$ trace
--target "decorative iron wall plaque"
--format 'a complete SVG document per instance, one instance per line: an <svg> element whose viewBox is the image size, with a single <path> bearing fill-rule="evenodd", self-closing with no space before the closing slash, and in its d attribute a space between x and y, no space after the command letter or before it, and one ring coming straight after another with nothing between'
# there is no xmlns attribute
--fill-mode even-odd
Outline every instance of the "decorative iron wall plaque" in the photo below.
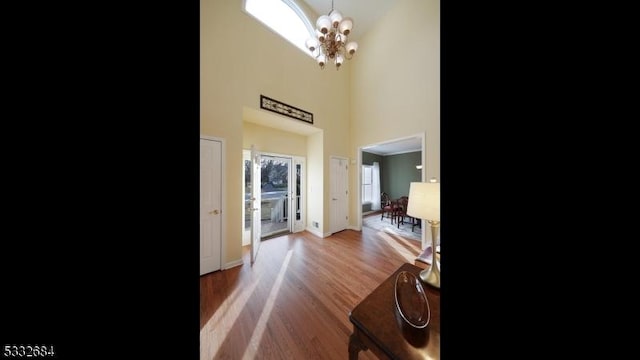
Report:
<svg viewBox="0 0 640 360"><path fill-rule="evenodd" d="M265 96L260 94L260 108L267 110L312 124L313 124L313 114L292 106L283 103Z"/></svg>

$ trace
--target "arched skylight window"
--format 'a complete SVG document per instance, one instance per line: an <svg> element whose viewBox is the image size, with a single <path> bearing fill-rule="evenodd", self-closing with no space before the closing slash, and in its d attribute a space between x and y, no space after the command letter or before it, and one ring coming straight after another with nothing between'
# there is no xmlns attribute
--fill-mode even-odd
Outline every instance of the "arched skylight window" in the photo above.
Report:
<svg viewBox="0 0 640 360"><path fill-rule="evenodd" d="M314 36L315 32L313 27L299 7L291 0L245 0L245 10L250 14L300 49L306 54L313 57L311 53L307 48L305 44L307 39Z"/></svg>

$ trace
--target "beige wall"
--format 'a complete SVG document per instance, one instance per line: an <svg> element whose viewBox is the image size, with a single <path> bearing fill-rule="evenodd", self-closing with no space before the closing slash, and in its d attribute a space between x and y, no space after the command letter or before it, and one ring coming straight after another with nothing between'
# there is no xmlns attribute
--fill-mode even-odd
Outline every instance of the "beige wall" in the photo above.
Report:
<svg viewBox="0 0 640 360"><path fill-rule="evenodd" d="M307 151L307 137L302 135L284 131L251 123L243 122L243 149L249 149L253 143L258 151L274 153L285 155L294 155L306 157Z"/></svg>
<svg viewBox="0 0 640 360"><path fill-rule="evenodd" d="M200 134L224 138L226 148L225 189L224 193L226 234L223 240L226 250L222 260L223 265L241 259L242 223L242 151L244 144L243 107L259 109L259 98L261 94L313 113L314 126L324 131L310 136L307 142L307 149L314 149L315 155L322 154L322 160L308 155L308 167L314 169L315 173L308 172L308 176L318 183L313 188L314 193L308 193L307 208L321 211L322 232L328 228L328 198L321 191L328 191L328 181L323 179L324 169L328 167L328 155L349 156L349 93L350 65L347 61L339 71L329 67L321 71L313 59L288 42L243 11L243 1L201 0L200 8Z"/></svg>
<svg viewBox="0 0 640 360"><path fill-rule="evenodd" d="M398 0L396 4L360 42L357 62L353 64L351 72L351 84L352 88L350 106L351 129L349 156L356 159L358 147L419 134L424 134L426 151L422 155L426 180L432 177L440 178L440 9L438 0ZM357 196L355 191L351 191L350 219L353 226L357 225ZM352 166L349 174L352 188L358 189L357 167Z"/></svg>
<svg viewBox="0 0 640 360"><path fill-rule="evenodd" d="M323 168L323 146L324 138L323 133L319 133L308 136L307 151L308 155L307 160L307 218L306 225L309 230L318 236L322 236L325 227L328 229L328 222L325 226L324 215L324 195L322 190L325 182L329 181L323 181L325 172L327 175L330 170ZM314 220L319 223L319 227L314 229L313 225ZM310 204L316 204L311 207Z"/></svg>

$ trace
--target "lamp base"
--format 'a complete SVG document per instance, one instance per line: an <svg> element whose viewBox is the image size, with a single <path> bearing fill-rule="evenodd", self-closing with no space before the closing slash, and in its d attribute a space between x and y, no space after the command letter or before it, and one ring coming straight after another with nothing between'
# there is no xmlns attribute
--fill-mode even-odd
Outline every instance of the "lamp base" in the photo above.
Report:
<svg viewBox="0 0 640 360"><path fill-rule="evenodd" d="M440 275L439 271L437 267L437 260L435 265L433 261L430 267L420 272L419 276L422 281L436 288L440 289Z"/></svg>
<svg viewBox="0 0 640 360"><path fill-rule="evenodd" d="M430 220L428 221L431 226L432 239L431 264L428 268L420 272L419 276L422 281L436 288L440 289L440 272L436 254L436 243L437 231L439 227L439 221L432 221Z"/></svg>

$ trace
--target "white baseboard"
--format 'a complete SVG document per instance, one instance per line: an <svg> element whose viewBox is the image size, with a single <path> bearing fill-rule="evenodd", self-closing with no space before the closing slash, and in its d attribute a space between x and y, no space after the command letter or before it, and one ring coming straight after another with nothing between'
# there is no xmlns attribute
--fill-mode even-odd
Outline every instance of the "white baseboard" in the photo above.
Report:
<svg viewBox="0 0 640 360"><path fill-rule="evenodd" d="M227 263L222 267L222 270L226 270L231 268L234 267L242 265L243 263L242 259L238 259Z"/></svg>
<svg viewBox="0 0 640 360"><path fill-rule="evenodd" d="M331 236L333 234L330 232L322 233L319 231L315 229L310 228L306 228L306 230L314 235L319 237L324 238ZM358 231L361 231L361 229L356 226L350 225L348 227L347 225L347 229Z"/></svg>
<svg viewBox="0 0 640 360"><path fill-rule="evenodd" d="M319 230L312 228L307 227L306 230L307 231L318 237L322 237L321 238L325 237Z"/></svg>

